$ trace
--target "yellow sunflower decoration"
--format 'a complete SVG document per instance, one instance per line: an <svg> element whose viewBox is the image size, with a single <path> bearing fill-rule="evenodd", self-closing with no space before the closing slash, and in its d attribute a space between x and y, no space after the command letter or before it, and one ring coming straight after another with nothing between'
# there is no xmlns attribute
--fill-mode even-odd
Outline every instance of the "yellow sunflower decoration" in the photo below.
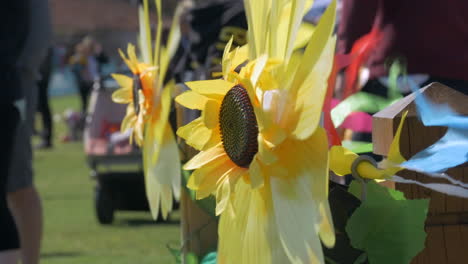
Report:
<svg viewBox="0 0 468 264"><path fill-rule="evenodd" d="M216 197L216 213L220 215L218 257L219 263L324 263L321 242L329 248L336 242L328 201L328 144L325 130L319 125L328 78L332 67L336 37L332 35L335 18L336 1L333 1L310 38L304 52L299 54L293 52L298 40L302 38L298 34L304 13L311 5L313 1L297 0L244 0L248 23L248 46L231 50L231 42L227 45L222 59L222 79L190 82L186 83L191 90L177 97L175 101L188 108L201 110L201 117L176 131L187 143L201 152L184 165L184 169L194 170L187 187L196 190L198 200L214 193Z"/></svg>
<svg viewBox="0 0 468 264"><path fill-rule="evenodd" d="M126 115L122 123L121 131L132 129L132 135L130 139L134 138L136 143L142 147L146 192L152 214L155 219L157 218L161 207L162 218L166 218L172 208L173 197L178 198L180 194L180 162L178 149L174 134L168 120L170 111L171 101L174 85L174 81L170 81L164 85L164 81L170 59L175 52L180 38L180 30L178 26L178 16L180 12L176 11L166 47L161 44L162 23L161 8L161 0L155 1L158 20L153 53L150 25L148 0L145 0L139 10L140 26L140 35L139 39L143 61L138 60L134 46L130 44L127 50L128 58L120 51L122 57L133 74L133 78L119 74L112 75L122 88L114 92L112 99L117 103L128 104Z"/></svg>

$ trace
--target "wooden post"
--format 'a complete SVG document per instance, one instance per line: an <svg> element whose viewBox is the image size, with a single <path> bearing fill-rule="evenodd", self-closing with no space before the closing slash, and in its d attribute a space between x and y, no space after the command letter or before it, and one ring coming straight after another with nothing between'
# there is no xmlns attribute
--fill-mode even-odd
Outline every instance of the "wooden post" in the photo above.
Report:
<svg viewBox="0 0 468 264"><path fill-rule="evenodd" d="M430 202L426 228L427 236L425 248L420 254L413 259L412 264L421 264L468 263L468 199L464 199L446 195L416 185L396 183L393 187L403 192L408 199L416 199L429 198ZM374 154L386 155L401 118L403 112L408 111L408 115L401 134L400 149L403 156L407 159L422 150L439 140L446 133L446 128L440 127L424 127L417 117L416 107L414 101L415 95L411 94L389 107L373 115L373 134ZM463 115L468 115L468 97L450 88L439 83L433 83L420 90L428 99L436 103L447 104L454 110ZM468 166L466 164L450 169L447 173L456 179L468 183ZM397 174L405 178L425 182L447 182L443 180L437 180L411 171L404 171Z"/></svg>
<svg viewBox="0 0 468 264"><path fill-rule="evenodd" d="M183 256L190 252L194 253L199 256L203 256L217 247L217 221L198 206L191 198L184 186L183 185L181 193L181 220ZM190 122L199 116L200 112L184 108L176 103L177 125L178 128ZM189 146L182 140L179 137L179 146L181 146L182 152L182 161L187 161L195 155L197 151ZM175 93L180 94L188 88L184 85L181 84L177 86ZM182 258L183 263L186 261Z"/></svg>

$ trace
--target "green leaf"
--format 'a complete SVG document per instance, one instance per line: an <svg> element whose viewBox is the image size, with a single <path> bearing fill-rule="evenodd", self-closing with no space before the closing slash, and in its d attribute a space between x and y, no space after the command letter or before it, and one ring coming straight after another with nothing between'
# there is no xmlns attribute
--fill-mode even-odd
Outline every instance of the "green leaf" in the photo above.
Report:
<svg viewBox="0 0 468 264"><path fill-rule="evenodd" d="M367 258L367 254L365 253L362 254L355 260L353 264L362 264L366 262Z"/></svg>
<svg viewBox="0 0 468 264"><path fill-rule="evenodd" d="M373 199L367 202L373 203L374 202L379 203L379 199L376 198L380 198L381 198L389 195L395 199L396 200L403 200L407 199L405 198L403 193L394 189L387 188L382 186L378 184L374 181L371 181L367 183L367 196L370 197L375 197L375 199ZM359 199L360 199L361 195L361 185L360 183L356 181L352 181L349 187L348 192L349 192Z"/></svg>
<svg viewBox="0 0 468 264"><path fill-rule="evenodd" d="M370 264L392 264L397 263L401 264L408 263L423 249L426 236L424 229L424 224L427 214L429 201L427 199L421 200L405 200L402 193L379 185L372 181L367 184L367 198L354 213L349 220L346 227L346 231L351 241L351 245L366 252ZM360 184L352 182L349 191L354 195L360 197Z"/></svg>

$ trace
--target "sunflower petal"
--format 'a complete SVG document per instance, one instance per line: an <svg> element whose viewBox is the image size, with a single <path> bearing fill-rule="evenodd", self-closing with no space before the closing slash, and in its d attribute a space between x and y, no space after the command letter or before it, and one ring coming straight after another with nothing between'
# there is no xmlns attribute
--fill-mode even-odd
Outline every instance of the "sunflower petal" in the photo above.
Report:
<svg viewBox="0 0 468 264"><path fill-rule="evenodd" d="M230 189L231 191L230 186L229 177L226 177L226 178L220 185L217 189L216 194L216 215L220 215L226 208L231 194ZM231 169L232 170L235 168Z"/></svg>
<svg viewBox="0 0 468 264"><path fill-rule="evenodd" d="M119 53L121 57L129 68L133 74L136 74L138 70L138 69L137 65L131 62L125 55L122 50L119 49Z"/></svg>
<svg viewBox="0 0 468 264"><path fill-rule="evenodd" d="M140 50L142 54L143 59L145 63L152 64L152 54L151 41L152 39L150 25L149 11L149 7L148 0L143 0L143 7L140 6L138 12L139 10L138 18L139 16L139 38Z"/></svg>
<svg viewBox="0 0 468 264"><path fill-rule="evenodd" d="M259 79L262 72L266 65L268 59L267 55L264 55L257 59L252 72L251 75L250 80L253 86L255 87Z"/></svg>
<svg viewBox="0 0 468 264"><path fill-rule="evenodd" d="M268 32L267 28L268 14L265 10L269 10L270 4L271 6L271 1L265 0L258 0L254 1L244 1L245 10L249 28L247 37L249 41L249 58L255 58L259 56L264 53L267 53L267 38Z"/></svg>
<svg viewBox="0 0 468 264"><path fill-rule="evenodd" d="M119 85L120 87L124 88L131 89L133 85L133 81L132 78L128 77L127 75L119 74L113 74L111 75Z"/></svg>
<svg viewBox="0 0 468 264"><path fill-rule="evenodd" d="M220 129L219 125L211 130L211 135L208 141L205 143L204 148L204 149L208 149L213 147L215 146L222 141Z"/></svg>
<svg viewBox="0 0 468 264"><path fill-rule="evenodd" d="M133 97L132 92L130 89L125 88L121 88L112 93L112 100L116 103L123 104L127 104L133 101Z"/></svg>
<svg viewBox="0 0 468 264"><path fill-rule="evenodd" d="M229 71L231 70L231 63L232 63L230 51L232 46L233 39L232 35L230 39L224 49L223 53L222 66L223 76L226 80Z"/></svg>
<svg viewBox="0 0 468 264"><path fill-rule="evenodd" d="M233 167L224 174L217 183L218 187L216 193L216 215L222 214L228 206L228 205L231 200L231 194L232 190L240 177L245 174L246 170L235 166Z"/></svg>
<svg viewBox="0 0 468 264"><path fill-rule="evenodd" d="M328 184L329 180L328 175L329 171L328 164L328 140L326 132L322 127L319 127L313 135L308 139L297 144L296 148L298 153L301 153L299 162L303 164L307 174L311 176L312 182L312 195L315 200L322 201L326 201L328 196Z"/></svg>
<svg viewBox="0 0 468 264"><path fill-rule="evenodd" d="M219 179L227 171L231 168L230 163L228 163L229 159L226 155L222 155L217 158L212 160L193 172L188 182L187 186L191 189L199 191L204 188L209 188L209 190L205 197L209 195L212 191L216 190L216 184Z"/></svg>
<svg viewBox="0 0 468 264"><path fill-rule="evenodd" d="M220 184L226 180L231 181L237 181L237 180L243 172L243 170L239 168L226 156L221 156L219 159L222 163L216 167L212 167L206 174L207 175L200 184L198 189L196 193L198 199L202 199L210 195L210 194L214 194ZM219 179L223 179L224 177L224 181Z"/></svg>
<svg viewBox="0 0 468 264"><path fill-rule="evenodd" d="M172 193L171 186L161 185L162 189L161 190L161 215L164 220L166 220L169 214L172 210L173 206L173 197Z"/></svg>
<svg viewBox="0 0 468 264"><path fill-rule="evenodd" d="M175 101L185 107L191 109L203 110L207 101L208 101L208 98L196 92L192 91L188 91L178 95L175 99Z"/></svg>
<svg viewBox="0 0 468 264"><path fill-rule="evenodd" d="M269 263L290 263L284 251L277 233L274 214L272 214L271 201L271 195L268 195L270 188L263 188L252 190L250 186L242 180L239 180L235 188L235 194L231 200L230 207L234 208L236 214L222 213L219 226L219 240L218 263L241 263L246 264Z"/></svg>
<svg viewBox="0 0 468 264"><path fill-rule="evenodd" d="M154 133L148 128L147 128L144 146L143 149L143 158L144 174L146 195L147 197L153 219L157 219L160 210L161 186L157 181L157 176L155 170L152 168L151 159L154 149L150 147L152 142L154 138Z"/></svg>
<svg viewBox="0 0 468 264"><path fill-rule="evenodd" d="M336 37L332 37L327 43L321 56L308 76L307 76L298 92L296 109L299 111L300 115L297 125L293 133L299 139L306 139L314 132L318 125L320 120L325 96L328 84L327 80L332 68L333 63L334 49L336 41Z"/></svg>
<svg viewBox="0 0 468 264"><path fill-rule="evenodd" d="M264 164L269 165L277 161L278 157L274 154L272 149L268 146L268 142L265 141L262 134L259 133L258 138L258 151L257 156L260 161Z"/></svg>
<svg viewBox="0 0 468 264"><path fill-rule="evenodd" d="M186 85L192 90L200 94L205 95L217 95L224 96L234 85L235 84L220 79L216 79L214 80L196 81L190 82L186 82Z"/></svg>
<svg viewBox="0 0 468 264"><path fill-rule="evenodd" d="M175 83L172 79L164 88L161 95L160 102L161 106L159 115L159 119L156 121L155 126L155 140L157 140L157 142L162 142L162 140L164 136L165 131L167 127L170 111L172 96L172 92L175 86Z"/></svg>
<svg viewBox="0 0 468 264"><path fill-rule="evenodd" d="M219 114L221 105L220 105L218 101L212 100L208 100L206 103L204 108L202 112L202 117L207 128L212 129L219 125Z"/></svg>
<svg viewBox="0 0 468 264"><path fill-rule="evenodd" d="M276 224L281 242L291 263L324 263L323 253L318 233L315 227L319 225L320 217L318 214L318 203L312 198L311 189L312 185L309 177L305 175L301 175L295 178L290 178L284 179L277 177L271 177L271 190Z"/></svg>
<svg viewBox="0 0 468 264"><path fill-rule="evenodd" d="M212 148L205 151L201 151L183 166L184 171L185 170L192 170L197 169L201 167L215 159L219 158L221 156L226 155L226 154L222 145L222 143L219 143L219 144Z"/></svg>
<svg viewBox="0 0 468 264"><path fill-rule="evenodd" d="M206 144L210 139L213 132L205 126L203 121L201 117L199 117L188 124L182 127L177 130L177 135L182 138L185 139L187 144L193 147L198 150L202 150Z"/></svg>
<svg viewBox="0 0 468 264"><path fill-rule="evenodd" d="M249 177L251 185L251 188L254 189L262 187L264 183L264 177L263 172L261 166L257 160L258 159L254 159L250 165L249 168Z"/></svg>
<svg viewBox="0 0 468 264"><path fill-rule="evenodd" d="M284 58L287 60L289 59L294 47L297 38L297 34L300 26L302 22L302 19L304 15L304 11L306 6L306 0L298 0L296 1L291 1L292 4L290 13L287 37L286 53Z"/></svg>
<svg viewBox="0 0 468 264"><path fill-rule="evenodd" d="M127 49L127 54L129 59L131 63L137 67L138 65L138 59L136 55L135 46L131 44L128 44Z"/></svg>
<svg viewBox="0 0 468 264"><path fill-rule="evenodd" d="M233 70L234 70L240 65L248 60L248 49L247 45L245 45L241 47L237 47L234 51L231 52L232 57L231 58L232 61L230 66L232 71Z"/></svg>
<svg viewBox="0 0 468 264"><path fill-rule="evenodd" d="M147 148L154 148L151 154L156 157L155 163L151 165L152 169L157 180L157 184L161 185L161 206L163 219L164 218L165 220L168 214L172 209L173 191L174 189L174 197L178 198L180 194L181 175L180 174L179 150L173 134L172 129L168 123L166 123L166 127L163 139L161 142L157 142L155 138L148 142L150 145L144 147ZM151 157L152 160L155 157Z"/></svg>
<svg viewBox="0 0 468 264"><path fill-rule="evenodd" d="M328 40L332 34L334 27L335 23L336 11L336 2L337 1L333 0L321 18L308 44L304 53L303 58L301 62L295 75L294 80L292 87L295 89L299 89L302 84L316 64L324 49L327 44Z"/></svg>
<svg viewBox="0 0 468 264"><path fill-rule="evenodd" d="M133 105L129 105L127 108L127 113L123 120L121 124L121 132L125 132L129 129L134 127L135 124L137 119L136 115L132 112L133 110ZM129 110L130 109L132 110Z"/></svg>
<svg viewBox="0 0 468 264"><path fill-rule="evenodd" d="M331 248L335 245L336 240L334 228L329 204L326 200L325 202L320 203L319 207L319 211L321 216L321 220L319 228L319 235L321 239L321 240L326 247Z"/></svg>

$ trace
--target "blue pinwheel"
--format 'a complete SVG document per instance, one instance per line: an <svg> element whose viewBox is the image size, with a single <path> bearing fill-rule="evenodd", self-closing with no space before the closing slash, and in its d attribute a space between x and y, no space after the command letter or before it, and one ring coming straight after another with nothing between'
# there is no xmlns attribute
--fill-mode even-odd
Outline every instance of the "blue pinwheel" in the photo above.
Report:
<svg viewBox="0 0 468 264"><path fill-rule="evenodd" d="M403 163L402 166L409 169L418 170L430 173L436 173L443 172L448 169L464 163L468 161L468 116L463 116L455 112L447 104L436 104L428 100L419 90L416 84L408 79L409 86L416 94L416 104L420 119L425 126L444 126L448 128L447 132L442 138L432 145L418 153L409 160Z"/></svg>

